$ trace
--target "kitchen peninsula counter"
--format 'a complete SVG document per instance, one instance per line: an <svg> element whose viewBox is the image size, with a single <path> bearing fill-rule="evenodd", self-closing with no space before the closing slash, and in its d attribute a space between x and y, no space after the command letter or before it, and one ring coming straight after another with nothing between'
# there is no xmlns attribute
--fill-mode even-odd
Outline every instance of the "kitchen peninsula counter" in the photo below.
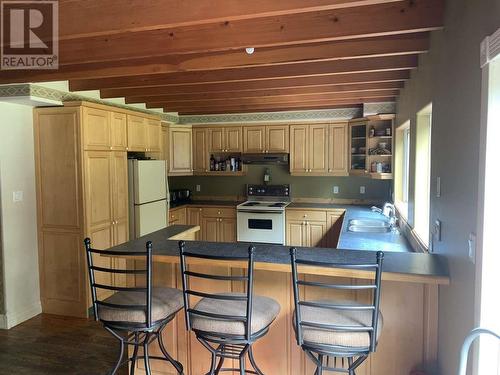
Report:
<svg viewBox="0 0 500 375"><path fill-rule="evenodd" d="M436 255L408 252L387 252L385 254L383 279L381 291L381 312L385 319L377 352L373 354L359 370L363 375L398 374L408 374L414 369L432 365L437 357L438 311L438 289L449 283L448 267L445 259ZM293 328L293 303L289 246L256 244L255 256L254 294L272 297L281 305L280 314L271 327L269 334L257 343L254 348L255 357L265 374L294 375L306 375L314 373L312 363L296 345ZM153 241L154 266L153 276L156 285L181 289L178 239L193 239L197 226L179 226L175 225L112 248L111 250L130 252L144 249L146 241ZM172 355L183 363L187 375L205 374L210 365L210 356L193 335L185 330L184 314L180 313L164 332L164 339ZM371 261L375 260L375 252L363 250L342 250L322 248L299 248L299 257L330 262ZM337 282L345 284L359 284L372 275L363 271L354 271L340 267L332 269L308 268L300 275L307 281L328 282L335 278ZM243 255L247 253L248 243L218 243L195 241L187 241L187 248L209 254ZM241 275L247 262L230 264L200 259L191 259L190 269L195 272L229 275ZM366 295L360 292L327 290L307 287L301 290L307 299L352 299L366 304ZM222 281L203 283L201 287L210 292L244 292L243 283ZM160 375L174 375L172 367L160 361L155 361L152 365L154 373ZM144 374L143 367L137 367L136 374ZM191 283L200 283L193 279Z"/></svg>

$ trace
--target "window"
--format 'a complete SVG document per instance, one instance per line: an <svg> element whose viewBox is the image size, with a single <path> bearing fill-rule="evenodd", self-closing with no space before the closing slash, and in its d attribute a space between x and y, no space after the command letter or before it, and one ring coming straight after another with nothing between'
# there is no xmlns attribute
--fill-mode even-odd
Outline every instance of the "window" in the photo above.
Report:
<svg viewBox="0 0 500 375"><path fill-rule="evenodd" d="M395 164L395 172L396 176L395 185L395 203L400 213L404 219L408 219L409 182L410 170L410 122L408 121L396 129L396 141Z"/></svg>
<svg viewBox="0 0 500 375"><path fill-rule="evenodd" d="M415 201L414 226L414 230L419 239L427 248L429 247L430 223L430 183L431 161L431 133L432 111L432 103L417 113L416 134L415 167Z"/></svg>
<svg viewBox="0 0 500 375"><path fill-rule="evenodd" d="M500 52L496 57L491 59L483 68L483 109L481 129L481 148L480 181L479 186L480 196L479 207L483 214L479 216L478 234L477 275L479 275L480 294L478 299L480 309L479 326L487 328L500 334L500 301L498 297L498 288L500 284L500 274L497 269L500 262L500 255L498 241L498 211L500 207L500 201L498 197L498 186L499 182L498 169L500 158L498 151L498 141L500 134L499 120L500 116ZM500 346L497 340L484 336L480 341L477 374L500 374ZM500 39L500 30L495 33L497 37L492 36L492 42L495 38L497 46Z"/></svg>

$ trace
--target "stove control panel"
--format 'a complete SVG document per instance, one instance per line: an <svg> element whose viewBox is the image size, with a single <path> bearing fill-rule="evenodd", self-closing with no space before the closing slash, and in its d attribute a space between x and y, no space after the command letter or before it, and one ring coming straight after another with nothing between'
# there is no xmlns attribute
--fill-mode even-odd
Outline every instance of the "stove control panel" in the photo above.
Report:
<svg viewBox="0 0 500 375"><path fill-rule="evenodd" d="M247 185L247 196L249 197L253 196L258 197L290 197L290 185L286 184L287 185Z"/></svg>

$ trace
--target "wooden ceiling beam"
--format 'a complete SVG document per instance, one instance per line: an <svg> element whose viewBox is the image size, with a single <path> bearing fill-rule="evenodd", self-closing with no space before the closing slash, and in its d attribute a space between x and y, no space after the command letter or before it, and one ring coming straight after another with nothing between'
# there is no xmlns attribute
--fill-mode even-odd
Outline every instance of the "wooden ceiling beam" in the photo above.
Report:
<svg viewBox="0 0 500 375"><path fill-rule="evenodd" d="M70 91L91 90L109 88L120 88L147 87L162 86L176 84L196 84L212 82L222 82L263 80L277 78L286 78L369 72L415 69L419 63L416 55L403 55L401 56L379 57L368 59L353 59L328 62L314 62L273 66L252 67L243 69L229 69L218 71L197 71L193 72L152 75L132 77L126 77L80 80L70 81Z"/></svg>
<svg viewBox="0 0 500 375"><path fill-rule="evenodd" d="M275 47L260 49L250 56L242 51L229 51L198 54L168 55L104 62L83 64L61 65L57 71L36 70L26 71L11 70L2 72L0 79L0 84L24 82L41 82L49 80L63 80L145 75L204 70L216 70L239 67L245 67L265 65L289 64L316 61L331 61L352 58L363 58L409 54L417 54L427 52L429 48L429 33L424 33L397 35L331 42L317 43L306 45Z"/></svg>
<svg viewBox="0 0 500 375"><path fill-rule="evenodd" d="M93 36L150 30L156 30L169 28L248 19L292 14L313 12L393 2L398 0L275 0L216 0L197 0L195 6L191 2L183 0L130 0L125 4L120 0L81 0L77 1L67 0L59 0L59 13L65 17L60 17L60 40ZM85 22L75 22L78 20L85 20Z"/></svg>
<svg viewBox="0 0 500 375"><path fill-rule="evenodd" d="M315 12L254 19L211 23L203 25L89 37L76 40L61 40L59 45L60 55L59 65L108 61L173 54L196 53L243 49L248 46L257 48L285 45L291 45L389 35L429 31L443 28L444 0L407 0L388 3Z"/></svg>
<svg viewBox="0 0 500 375"><path fill-rule="evenodd" d="M313 86L298 88L290 88L254 91L224 92L213 93L191 94L170 94L155 96L150 95L146 96L126 97L124 101L128 104L137 103L155 102L188 101L200 101L217 99L222 100L239 98L239 99L260 97L289 96L326 93L335 93L362 92L374 90L389 90L400 89L404 87L404 82L398 81L393 82L387 82L360 84L334 85Z"/></svg>
<svg viewBox="0 0 500 375"><path fill-rule="evenodd" d="M399 90L381 90L379 91L356 92L350 93L337 93L319 94L305 95L285 96L258 98L237 99L231 100L208 100L196 102L180 102L176 101L168 102L146 102L146 108L169 108L178 111L181 109L197 108L228 107L242 105L252 106L253 105L266 105L271 104L277 107L283 104L296 104L312 102L325 101L346 100L351 99L356 100L361 99L365 100L369 98L394 97L399 95Z"/></svg>
<svg viewBox="0 0 500 375"><path fill-rule="evenodd" d="M255 92L276 89L292 89L310 87L317 87L337 85L362 84L385 82L402 82L410 78L409 71L399 70L397 71L369 72L364 73L292 78L278 78L266 80L260 80L240 82L216 83L208 83L185 85L169 85L153 87L120 88L114 89L104 89L100 90L100 94L101 98L132 97L137 96L153 96L170 94L173 95L187 95L224 93Z"/></svg>
<svg viewBox="0 0 500 375"><path fill-rule="evenodd" d="M278 110L283 111L313 109L326 109L338 106L346 108L355 107L363 104L363 103L386 102L394 102L396 98L394 97L382 97L378 98L365 98L315 102L282 104L278 105L273 104L259 105L250 105L244 104L233 106L222 106L181 108L177 110L167 107L162 108L168 112L176 111L180 114L202 114L231 113L235 111L248 113L262 111L266 112L270 110Z"/></svg>

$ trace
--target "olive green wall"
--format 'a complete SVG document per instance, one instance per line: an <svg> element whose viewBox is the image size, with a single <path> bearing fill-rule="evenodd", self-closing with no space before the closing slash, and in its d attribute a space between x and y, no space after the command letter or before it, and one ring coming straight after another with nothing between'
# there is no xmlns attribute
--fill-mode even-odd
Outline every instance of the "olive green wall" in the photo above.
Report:
<svg viewBox="0 0 500 375"><path fill-rule="evenodd" d="M269 168L271 172L272 184L291 184L292 196L296 198L361 199L385 201L390 199L391 191L391 182L359 177L308 177L290 176L287 166L261 166L248 166L247 176L239 177L206 176L186 177L173 177L169 179L171 189L182 188L188 188L192 190L194 195L211 196L245 196L245 184L262 184L265 169ZM339 186L339 194L333 194L333 186ZM360 186L365 186L366 194L359 194ZM201 185L201 191L196 193L196 184Z"/></svg>

